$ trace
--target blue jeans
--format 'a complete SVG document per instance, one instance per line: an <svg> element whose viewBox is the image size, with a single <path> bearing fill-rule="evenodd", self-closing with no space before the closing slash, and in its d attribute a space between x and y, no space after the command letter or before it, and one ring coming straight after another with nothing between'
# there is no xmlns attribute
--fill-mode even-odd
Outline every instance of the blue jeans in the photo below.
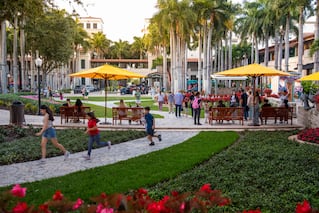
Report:
<svg viewBox="0 0 319 213"><path fill-rule="evenodd" d="M176 118L177 116L181 117L181 111L182 105L175 104L176 109L175 112Z"/></svg>
<svg viewBox="0 0 319 213"><path fill-rule="evenodd" d="M199 124L200 122L200 120L201 108L196 108L198 109L193 109L194 111L194 124Z"/></svg>
<svg viewBox="0 0 319 213"><path fill-rule="evenodd" d="M56 132L54 128L52 127L50 127L44 131L42 135L42 137L50 139L52 138L56 138Z"/></svg>
<svg viewBox="0 0 319 213"><path fill-rule="evenodd" d="M249 108L247 111L247 107L249 106L245 106L243 107L244 113L244 119L247 120L248 116Z"/></svg>
<svg viewBox="0 0 319 213"><path fill-rule="evenodd" d="M100 134L96 134L98 135L91 135L89 136L88 147L88 156L92 155L91 154L91 152L93 145L93 144L95 141L97 145L100 146L106 146L107 144L107 142L101 142L100 139Z"/></svg>

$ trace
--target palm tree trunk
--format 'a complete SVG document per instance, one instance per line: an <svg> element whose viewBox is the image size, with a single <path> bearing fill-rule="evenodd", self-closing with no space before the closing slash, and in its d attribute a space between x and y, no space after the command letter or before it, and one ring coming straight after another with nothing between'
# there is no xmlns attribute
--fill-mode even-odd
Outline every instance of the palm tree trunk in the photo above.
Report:
<svg viewBox="0 0 319 213"><path fill-rule="evenodd" d="M201 91L202 90L201 86L202 72L202 37L201 30L203 29L200 29L199 36L199 46L198 61L198 86L197 84L198 88L198 91Z"/></svg>
<svg viewBox="0 0 319 213"><path fill-rule="evenodd" d="M25 35L24 30L25 22L25 18L26 17L22 16L20 32L20 57L21 75L22 89L25 90L26 88L26 82L28 82L28 75L26 74L25 57Z"/></svg>
<svg viewBox="0 0 319 213"><path fill-rule="evenodd" d="M286 18L286 24L285 39L285 67L284 71L288 72L289 66L289 38L290 24L289 26L290 15L288 14Z"/></svg>
<svg viewBox="0 0 319 213"><path fill-rule="evenodd" d="M251 62L253 65L254 61L254 46L255 48L254 43L254 37L252 37L251 50Z"/></svg>
<svg viewBox="0 0 319 213"><path fill-rule="evenodd" d="M278 69L278 53L279 49L278 38L279 36L277 30L275 33L275 45L274 60L274 68L277 69Z"/></svg>
<svg viewBox="0 0 319 213"><path fill-rule="evenodd" d="M228 64L228 69L231 69L232 67L232 31L230 31L229 34L229 49Z"/></svg>
<svg viewBox="0 0 319 213"><path fill-rule="evenodd" d="M166 92L167 90L167 78L166 74L167 70L167 52L166 45L164 45L163 48L163 86L165 90Z"/></svg>
<svg viewBox="0 0 319 213"><path fill-rule="evenodd" d="M206 77L207 75L205 93L207 95L211 93L211 76L210 78L211 72L211 44L212 36L213 26L210 26L209 29L207 41L207 45L206 66Z"/></svg>
<svg viewBox="0 0 319 213"><path fill-rule="evenodd" d="M258 46L257 35L255 35L254 38L255 42L254 40L255 46L255 63L259 64L257 63L259 63L259 59Z"/></svg>
<svg viewBox="0 0 319 213"><path fill-rule="evenodd" d="M283 38L284 34L282 33L280 34L279 49L279 53L278 55L279 59L278 57L279 63L279 70L282 70L282 66L283 52L283 40L284 36Z"/></svg>
<svg viewBox="0 0 319 213"><path fill-rule="evenodd" d="M203 86L202 90L206 90L207 88L206 83L207 85L207 36L208 38L207 33L208 35L207 30L207 26L206 23L204 27L203 40Z"/></svg>
<svg viewBox="0 0 319 213"><path fill-rule="evenodd" d="M315 40L319 40L319 0L317 0L316 4L317 6L316 11L316 15L315 32ZM314 54L314 70L315 72L319 70L319 51L316 51Z"/></svg>
<svg viewBox="0 0 319 213"><path fill-rule="evenodd" d="M7 87L8 83L7 78L7 60L6 62L7 57L7 53L6 36L6 21L2 21L1 24L1 33L0 38L1 42L0 46L1 48L0 57L0 61L1 79L1 90L3 94L6 94L8 92Z"/></svg>
<svg viewBox="0 0 319 213"><path fill-rule="evenodd" d="M268 66L269 60L269 38L268 33L267 31L265 38L265 58L264 63L265 61L265 66L269 67Z"/></svg>
<svg viewBox="0 0 319 213"><path fill-rule="evenodd" d="M13 71L14 89L14 93L17 93L18 91L18 75L17 58L17 50L18 34L17 30L18 26L18 16L14 17L14 30L13 47Z"/></svg>
<svg viewBox="0 0 319 213"><path fill-rule="evenodd" d="M299 28L298 45L298 65L297 63L298 73L302 74L303 57L303 26L303 13L304 9L301 5L300 9L299 20Z"/></svg>

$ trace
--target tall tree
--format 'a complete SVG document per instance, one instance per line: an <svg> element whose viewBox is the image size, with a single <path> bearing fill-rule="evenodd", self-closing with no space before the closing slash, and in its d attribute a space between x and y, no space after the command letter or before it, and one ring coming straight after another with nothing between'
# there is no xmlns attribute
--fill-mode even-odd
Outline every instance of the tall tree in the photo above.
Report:
<svg viewBox="0 0 319 213"><path fill-rule="evenodd" d="M68 15L65 11L61 11L53 9L46 12L41 18L37 18L32 21L34 22L28 22L26 26L26 30L28 34L27 43L28 48L34 51L39 49L39 53L43 60L42 70L43 74L43 86L46 86L46 75L58 67L66 65L71 57L73 53L73 33L74 25L76 24L72 17Z"/></svg>
<svg viewBox="0 0 319 213"><path fill-rule="evenodd" d="M90 39L90 45L92 49L96 54L96 57L100 59L105 57L103 56L108 53L111 41L106 38L105 34L101 33L103 32L97 32L99 33L94 33Z"/></svg>

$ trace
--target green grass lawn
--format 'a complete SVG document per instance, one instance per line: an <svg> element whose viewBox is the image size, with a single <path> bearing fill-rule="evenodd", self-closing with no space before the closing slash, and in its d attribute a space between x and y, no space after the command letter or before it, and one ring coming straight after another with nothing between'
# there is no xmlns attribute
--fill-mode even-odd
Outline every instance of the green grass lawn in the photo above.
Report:
<svg viewBox="0 0 319 213"><path fill-rule="evenodd" d="M52 196L57 189L60 189L65 196L75 201L79 196L87 202L91 196L95 196L105 191L108 194L118 192L126 192L143 187L150 186L162 181L175 177L182 172L193 168L200 163L209 159L213 155L220 152L238 139L238 135L234 132L201 132L200 134L190 139L183 143L165 149L150 153L131 159L113 164L84 171L77 172L66 176L39 181L22 185L28 189L26 199L28 203L39 204L52 197Z"/></svg>
<svg viewBox="0 0 319 213"><path fill-rule="evenodd" d="M52 197L56 190L60 189L64 195L72 200L76 200L79 196L87 202L90 197L98 195L103 191L109 194L116 192L127 192L142 187L148 189L150 195L154 198L160 198L174 190L181 192L196 191L205 183L210 183L212 188L221 190L224 196L231 198L231 204L223 209L216 209L211 212L241 212L245 210L261 209L262 212L281 213L295 212L296 204L307 198L315 209L319 207L319 147L290 141L286 138L297 132L276 131L272 132L264 131L251 131L238 134L233 132L203 132L181 144L111 165L105 166L71 174L62 177L49 179L22 185L28 188L26 200L32 204L38 204ZM1 190L10 188L6 187Z"/></svg>
<svg viewBox="0 0 319 213"><path fill-rule="evenodd" d="M158 184L150 188L155 197L160 197L166 194L172 190L176 190L181 192L197 190L202 185L206 183L210 183L212 188L219 189L228 197L232 199L232 203L224 212L241 212L245 210L261 208L262 212L281 213L295 212L296 203L301 202L305 199L309 200L314 207L319 207L319 147L290 141L287 138L295 132L274 131L274 132L263 131L257 132L254 131L246 133L240 141L217 155L212 156L209 160L199 166L185 172L179 176Z"/></svg>

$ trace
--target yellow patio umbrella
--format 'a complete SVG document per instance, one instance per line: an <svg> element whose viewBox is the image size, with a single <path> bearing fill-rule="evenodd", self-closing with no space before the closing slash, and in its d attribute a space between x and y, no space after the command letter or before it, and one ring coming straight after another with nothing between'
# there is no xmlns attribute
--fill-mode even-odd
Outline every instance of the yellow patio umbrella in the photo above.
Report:
<svg viewBox="0 0 319 213"><path fill-rule="evenodd" d="M78 77L89 78L100 79L104 79L106 87L105 88L105 124L107 124L106 118L107 114L107 80L118 80L136 78L143 78L146 76L136 73L123 69L106 64L104 65L75 73L68 75L71 77Z"/></svg>
<svg viewBox="0 0 319 213"><path fill-rule="evenodd" d="M258 64L250 64L250 65L238 67L239 68L235 68L228 70L216 73L216 74L220 75L229 76L247 76L251 77L270 76L290 76L290 74L286 72L281 71Z"/></svg>
<svg viewBox="0 0 319 213"><path fill-rule="evenodd" d="M319 70L318 72L305 76L299 79L301 81L319 81Z"/></svg>
<svg viewBox="0 0 319 213"><path fill-rule="evenodd" d="M253 95L255 91L255 81L256 77L269 76L291 76L289 73L270 68L259 64L251 64L249 65L240 67L216 73L216 74L220 75L229 76L247 76L252 77L253 86L252 91ZM255 120L255 114L253 109L253 113L252 115L253 121ZM256 122L253 122L253 126L257 126L258 125ZM254 94L253 97L255 97Z"/></svg>

